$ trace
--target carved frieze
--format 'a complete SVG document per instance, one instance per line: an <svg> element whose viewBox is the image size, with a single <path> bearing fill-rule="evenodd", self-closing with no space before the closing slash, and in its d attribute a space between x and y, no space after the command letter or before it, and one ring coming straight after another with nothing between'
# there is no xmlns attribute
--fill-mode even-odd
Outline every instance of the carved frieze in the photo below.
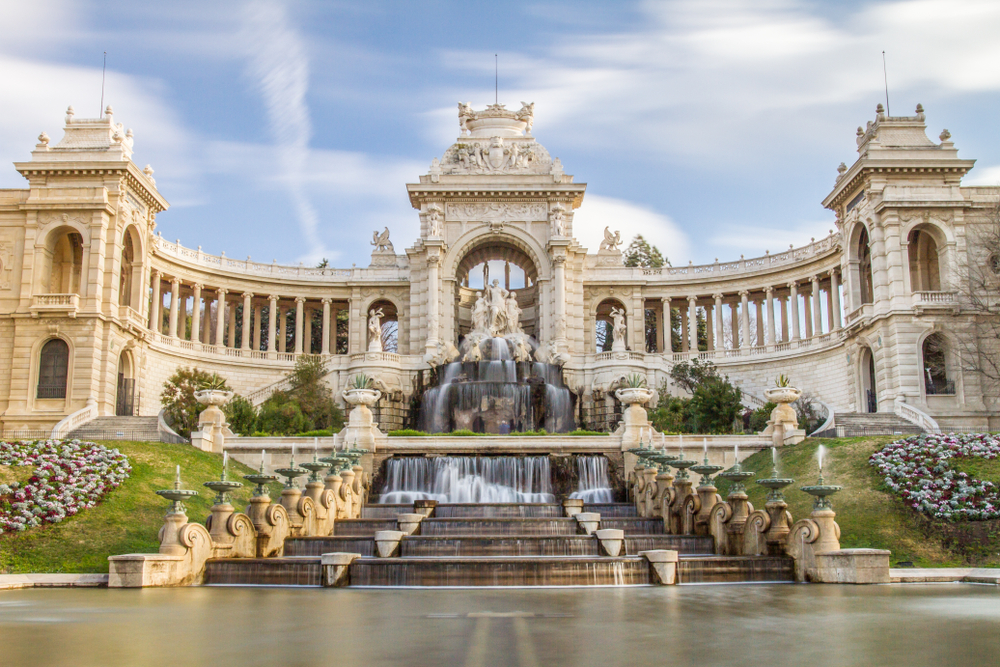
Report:
<svg viewBox="0 0 1000 667"><path fill-rule="evenodd" d="M450 147L445 153L440 164L440 173L447 174L542 174L550 173L553 160L545 148L533 140L515 139L504 140L501 136L488 139L467 139Z"/></svg>
<svg viewBox="0 0 1000 667"><path fill-rule="evenodd" d="M527 203L485 202L481 203L469 202L449 202L446 207L446 220L483 221L522 221L527 222L548 220L548 206L544 203Z"/></svg>

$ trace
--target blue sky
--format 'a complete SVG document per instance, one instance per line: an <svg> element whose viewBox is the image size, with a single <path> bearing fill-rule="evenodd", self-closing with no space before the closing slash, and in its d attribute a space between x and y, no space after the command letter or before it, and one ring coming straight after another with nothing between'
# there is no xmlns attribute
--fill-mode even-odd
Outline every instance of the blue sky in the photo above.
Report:
<svg viewBox="0 0 1000 667"><path fill-rule="evenodd" d="M595 252L604 226L648 235L676 265L774 252L824 236L833 226L833 216L818 204L833 185L837 164L855 159L854 132L884 99L880 51L887 51L891 113L910 115L918 101L925 105L932 139L947 126L963 157L979 160L967 183L1000 184L1000 137L995 128L1000 72L1000 3L989 1L824 2L800 0L653 2L194 2L1 2L0 7L0 163L25 160L42 130L58 141L66 106L73 105L79 118L99 113L102 51L109 52L105 101L135 134L135 162L153 166L159 188L172 207L157 218L163 236L217 254L289 263L327 257L336 266L368 265L372 230L388 226L398 253L413 243L419 225L404 191L458 136L456 102L469 101L478 109L494 100L494 53L499 54L499 100L517 109L521 101L536 102L535 135L589 191L574 223L577 239ZM10 167L0 170L0 188L24 187L24 180Z"/></svg>

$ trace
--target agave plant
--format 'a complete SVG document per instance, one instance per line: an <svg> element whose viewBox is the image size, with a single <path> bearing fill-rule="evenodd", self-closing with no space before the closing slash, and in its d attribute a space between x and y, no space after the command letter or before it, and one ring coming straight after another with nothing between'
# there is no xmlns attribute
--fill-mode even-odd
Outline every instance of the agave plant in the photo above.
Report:
<svg viewBox="0 0 1000 667"><path fill-rule="evenodd" d="M211 377L208 378L201 383L201 388L204 390L213 390L224 391L229 389L226 380L217 374L213 373Z"/></svg>
<svg viewBox="0 0 1000 667"><path fill-rule="evenodd" d="M645 388L647 384L646 378L642 375L638 373L633 373L624 377L622 381L622 386L625 388Z"/></svg>
<svg viewBox="0 0 1000 667"><path fill-rule="evenodd" d="M782 374L777 377L775 381L776 383L776 387L783 388L790 386L790 380L788 376L784 374Z"/></svg>
<svg viewBox="0 0 1000 667"><path fill-rule="evenodd" d="M371 389L374 383L373 378L363 373L355 376L351 379L348 385L349 389L355 390L356 389Z"/></svg>

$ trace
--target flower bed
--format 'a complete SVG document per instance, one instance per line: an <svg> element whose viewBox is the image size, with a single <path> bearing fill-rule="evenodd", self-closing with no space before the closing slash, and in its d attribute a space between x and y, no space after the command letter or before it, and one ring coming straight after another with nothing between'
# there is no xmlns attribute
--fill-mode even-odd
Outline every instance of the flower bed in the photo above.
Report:
<svg viewBox="0 0 1000 667"><path fill-rule="evenodd" d="M121 485L132 471L127 458L117 450L90 442L49 440L33 442L0 442L0 465L13 466L35 466L34 474L25 484L0 484L0 534L20 531L46 523L57 523L83 509L94 507L108 491Z"/></svg>
<svg viewBox="0 0 1000 667"><path fill-rule="evenodd" d="M870 457L869 463L877 469L887 485L902 497L909 506L935 518L953 521L964 520L984 520L1000 518L1000 492L995 484L974 478L962 472L955 471L950 464L951 458L973 458L996 459L1000 454L1000 437L989 434L929 434L906 438L888 445Z"/></svg>

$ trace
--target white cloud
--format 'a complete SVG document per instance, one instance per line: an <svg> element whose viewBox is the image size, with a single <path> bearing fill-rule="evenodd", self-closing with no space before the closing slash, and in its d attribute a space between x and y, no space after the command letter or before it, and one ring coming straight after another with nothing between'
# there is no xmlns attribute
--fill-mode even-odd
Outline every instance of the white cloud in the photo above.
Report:
<svg viewBox="0 0 1000 667"><path fill-rule="evenodd" d="M748 224L724 224L705 239L706 245L716 252L718 261L730 261L736 258L736 253L747 258L761 256L768 252L775 254L788 250L790 246L801 247L813 241L827 237L835 227L833 218L822 221L802 222L789 229Z"/></svg>
<svg viewBox="0 0 1000 667"><path fill-rule="evenodd" d="M986 167L976 167L963 179L962 184L968 186L995 186L1000 185L1000 165Z"/></svg>
<svg viewBox="0 0 1000 667"><path fill-rule="evenodd" d="M604 227L610 227L611 231L621 231L624 248L636 234L641 234L675 264L688 257L688 238L675 222L669 217L623 199L587 194L581 207L575 211L573 222L573 236L592 253L597 251L604 236Z"/></svg>

